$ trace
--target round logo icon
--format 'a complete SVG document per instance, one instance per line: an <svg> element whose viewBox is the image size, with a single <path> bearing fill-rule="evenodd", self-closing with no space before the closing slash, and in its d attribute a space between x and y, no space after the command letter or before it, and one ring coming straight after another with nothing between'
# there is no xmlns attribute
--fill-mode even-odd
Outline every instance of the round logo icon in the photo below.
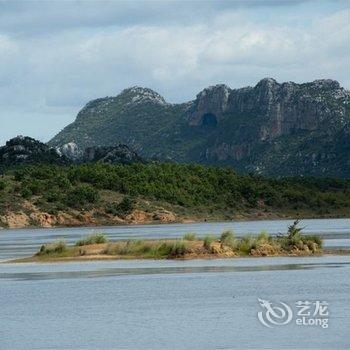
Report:
<svg viewBox="0 0 350 350"><path fill-rule="evenodd" d="M274 326L279 326L288 324L292 320L293 314L292 309L285 303L281 302L277 303L273 303L269 301L262 299L258 298L260 306L265 310L258 312L258 318L261 323L266 327L271 328Z"/></svg>

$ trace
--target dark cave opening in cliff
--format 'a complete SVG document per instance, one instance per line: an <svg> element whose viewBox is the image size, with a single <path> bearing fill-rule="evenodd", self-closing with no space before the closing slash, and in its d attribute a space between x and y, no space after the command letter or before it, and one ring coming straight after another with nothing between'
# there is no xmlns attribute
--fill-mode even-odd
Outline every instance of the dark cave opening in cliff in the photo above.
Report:
<svg viewBox="0 0 350 350"><path fill-rule="evenodd" d="M217 124L217 119L215 115L211 113L207 113L202 116L201 123L202 126L206 126L215 127Z"/></svg>

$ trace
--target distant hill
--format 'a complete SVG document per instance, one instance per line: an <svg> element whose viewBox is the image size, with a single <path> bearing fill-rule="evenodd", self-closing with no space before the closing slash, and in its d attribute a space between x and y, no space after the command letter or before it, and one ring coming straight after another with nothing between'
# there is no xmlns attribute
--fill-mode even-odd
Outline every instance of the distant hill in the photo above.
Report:
<svg viewBox="0 0 350 350"><path fill-rule="evenodd" d="M63 155L59 154L56 149L52 148L41 142L29 137L18 136L6 142L5 146L0 147L0 166L5 167L20 165L25 164L27 165L32 164L62 164L62 165L70 163L69 159Z"/></svg>
<svg viewBox="0 0 350 350"><path fill-rule="evenodd" d="M29 137L22 136L18 136L8 141L5 146L0 147L0 167L10 167L20 165L54 164L59 165L66 165L74 162L78 163L101 162L113 164L129 164L137 162L145 162L137 153L133 151L126 145L121 145L101 147L88 147L82 152L78 152L74 153L75 149L73 145L69 144L61 149L57 148L53 148L39 141Z"/></svg>
<svg viewBox="0 0 350 350"><path fill-rule="evenodd" d="M182 162L198 162L206 164L225 165L233 166L238 172L252 172L272 176L285 176L304 175L336 177L350 177L350 92L342 88L336 80L318 80L309 83L299 84L288 82L280 84L270 77L260 81L256 86L237 89L232 89L225 85L217 85L205 89L198 94L195 100L180 104L169 104L158 93L146 88L135 87L124 90L117 97L106 97L91 101L78 113L76 120L65 128L49 142L49 145L61 149L69 146L75 155L83 152L85 148L95 146L114 146L120 143L128 145L143 157Z"/></svg>

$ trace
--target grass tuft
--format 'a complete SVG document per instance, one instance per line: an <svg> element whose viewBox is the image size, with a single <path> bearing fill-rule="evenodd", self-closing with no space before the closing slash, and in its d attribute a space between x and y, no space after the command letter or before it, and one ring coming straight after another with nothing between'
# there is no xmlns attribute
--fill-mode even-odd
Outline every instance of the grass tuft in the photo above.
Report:
<svg viewBox="0 0 350 350"><path fill-rule="evenodd" d="M191 241L195 241L197 238L195 233L193 233L189 232L191 233L186 233L183 237L184 240Z"/></svg>
<svg viewBox="0 0 350 350"><path fill-rule="evenodd" d="M79 240L76 242L76 246L81 246L95 244L99 244L106 243L108 242L108 238L104 234L100 233L96 234L94 234L87 237Z"/></svg>
<svg viewBox="0 0 350 350"><path fill-rule="evenodd" d="M241 254L242 253L243 255L247 255L251 254L252 249L256 249L258 245L257 243L257 239L251 236L246 236L242 238L239 240L237 247Z"/></svg>
<svg viewBox="0 0 350 350"><path fill-rule="evenodd" d="M65 242L63 241L56 241L54 242L42 245L39 252L38 251L38 255L58 254L65 252L67 250L67 246Z"/></svg>
<svg viewBox="0 0 350 350"><path fill-rule="evenodd" d="M235 249L236 244L236 240L233 232L231 231L225 231L221 234L220 238L221 246L227 246L233 249Z"/></svg>
<svg viewBox="0 0 350 350"><path fill-rule="evenodd" d="M210 250L211 249L211 245L216 239L217 238L213 235L207 235L206 237L205 235L203 242L203 246L206 250Z"/></svg>

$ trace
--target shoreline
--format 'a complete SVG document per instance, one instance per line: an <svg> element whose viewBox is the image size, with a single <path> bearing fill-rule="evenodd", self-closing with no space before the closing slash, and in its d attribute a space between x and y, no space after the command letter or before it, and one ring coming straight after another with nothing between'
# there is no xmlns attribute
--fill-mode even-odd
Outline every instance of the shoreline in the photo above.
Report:
<svg viewBox="0 0 350 350"><path fill-rule="evenodd" d="M99 224L83 223L75 225L66 225L44 226L35 225L20 227L6 227L0 226L0 232L4 231L21 230L25 231L26 230L63 229L74 229L85 228L100 229L112 227L124 227L141 226L164 225L164 226L171 225L202 224L209 223L238 222L244 222L255 221L259 222L264 221L272 221L295 220L295 216L290 216L288 215L284 216L272 215L271 217L267 216L267 217L258 216L233 218L221 218L223 219L215 218L211 219L195 218L188 218L180 220L170 221L160 221L130 222L114 222ZM305 215L299 220L327 220L331 219L333 220L350 219L350 216L311 216Z"/></svg>
<svg viewBox="0 0 350 350"><path fill-rule="evenodd" d="M292 254L284 254L260 256L243 255L229 256L217 256L208 254L207 256L204 255L198 256L170 258L162 258L154 259L156 258L128 257L118 257L111 255L99 255L83 256L69 257L53 258L41 259L34 256L27 257L7 260L2 262L7 264L28 263L46 264L53 263L62 263L108 261L125 261L148 260L153 260L157 261L164 260L172 261L175 260L179 261L200 260L209 260L236 259L241 258L246 259L269 258L276 258L283 257L298 258L302 257L306 258L311 257L338 256L345 256L350 255L350 248L341 249L337 248L327 248L320 253L308 255L302 254L298 255Z"/></svg>

